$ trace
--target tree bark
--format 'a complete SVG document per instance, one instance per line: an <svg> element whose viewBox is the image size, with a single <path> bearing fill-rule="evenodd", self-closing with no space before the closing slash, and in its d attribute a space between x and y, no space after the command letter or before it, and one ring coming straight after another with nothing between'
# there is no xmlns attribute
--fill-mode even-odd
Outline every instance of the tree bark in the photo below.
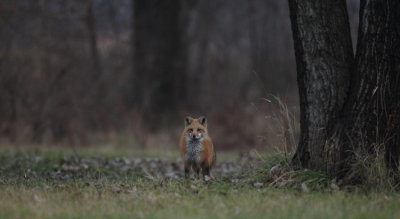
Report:
<svg viewBox="0 0 400 219"><path fill-rule="evenodd" d="M353 76L351 82L351 89L343 110L340 129L336 130L339 134L341 149L341 158L342 164L339 168L339 175L343 176L348 175L354 161L356 153L368 154L372 152L381 151L385 151L386 161L389 167L397 170L399 163L400 129L400 57L399 53L400 45L400 1L363 0L360 6L360 21L358 42Z"/></svg>
<svg viewBox="0 0 400 219"><path fill-rule="evenodd" d="M93 81L98 79L99 75L102 75L102 70L100 57L98 47L97 30L96 25L96 21L94 13L93 2L92 0L87 0L85 21L88 31L89 37L90 53L93 60L92 66L93 72L91 72L91 76L90 78L92 83L93 85Z"/></svg>
<svg viewBox="0 0 400 219"><path fill-rule="evenodd" d="M154 122L159 123L164 118L169 118L164 114L169 114L176 111L184 98L185 92L184 88L185 82L185 60L184 53L185 49L182 37L181 13L182 13L180 0L167 1L151 0L134 0L134 72L135 76L134 91L135 101L143 115L150 124Z"/></svg>
<svg viewBox="0 0 400 219"><path fill-rule="evenodd" d="M352 45L348 17L346 8L346 4L344 0L337 1L333 0L322 1L318 0L289 0L290 12L294 42L297 67L297 73L299 89L300 105L300 112L301 116L300 120L301 132L300 141L297 150L293 159L294 163L303 167L319 170L326 170L331 158L327 156L328 150L326 143L329 137L328 134L336 122L345 100L346 94L349 88L349 84L353 60Z"/></svg>
<svg viewBox="0 0 400 219"><path fill-rule="evenodd" d="M296 56L301 109L301 138L293 161L305 167L317 170L324 170L340 178L344 178L349 182L354 179L356 170L352 168L356 161L356 155L367 155L373 152L384 150L388 166L393 169L397 169L399 164L400 124L400 57L398 52L400 48L400 1L361 0L359 32L356 55L354 61L351 51L351 45L345 1L303 1L289 0Z"/></svg>

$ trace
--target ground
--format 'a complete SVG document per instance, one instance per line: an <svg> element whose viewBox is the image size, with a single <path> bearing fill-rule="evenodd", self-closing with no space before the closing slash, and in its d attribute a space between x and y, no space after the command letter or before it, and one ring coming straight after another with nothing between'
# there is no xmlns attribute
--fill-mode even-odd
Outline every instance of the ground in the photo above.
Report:
<svg viewBox="0 0 400 219"><path fill-rule="evenodd" d="M267 155L254 151L236 157L231 154L221 154L219 164L214 170L213 178L207 182L193 177L189 179L182 178L182 167L175 155L160 153L103 153L99 150L45 149L0 149L0 218L400 218L400 193L387 190L367 190L354 188L341 188L320 172L285 170L286 156L281 154Z"/></svg>

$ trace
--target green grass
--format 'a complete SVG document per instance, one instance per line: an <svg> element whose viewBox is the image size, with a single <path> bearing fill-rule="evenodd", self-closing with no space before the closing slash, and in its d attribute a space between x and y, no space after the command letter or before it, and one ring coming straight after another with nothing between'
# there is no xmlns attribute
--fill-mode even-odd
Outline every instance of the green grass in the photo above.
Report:
<svg viewBox="0 0 400 219"><path fill-rule="evenodd" d="M118 154L99 154L94 151L85 153L54 149L26 150L1 149L0 158L0 218L400 218L400 193L390 191L370 192L355 188L350 191L336 191L330 188L330 181L324 174L311 171L289 171L276 177L269 174L269 168L278 163L285 169L285 162L282 155L258 155L260 159L244 162L242 170L224 174L220 173L214 175L215 179L208 182L197 179L169 178L158 176L150 166L159 164L161 169L166 165L175 165L172 161L152 161L140 160L147 169L125 168ZM301 190L301 184L306 184L310 191ZM124 157L134 156L126 153Z"/></svg>

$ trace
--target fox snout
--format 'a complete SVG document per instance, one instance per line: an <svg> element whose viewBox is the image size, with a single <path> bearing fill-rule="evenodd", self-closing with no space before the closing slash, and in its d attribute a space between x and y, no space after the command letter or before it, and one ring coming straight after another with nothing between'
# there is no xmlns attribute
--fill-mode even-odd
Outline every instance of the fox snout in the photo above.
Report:
<svg viewBox="0 0 400 219"><path fill-rule="evenodd" d="M199 140L203 138L203 134L201 133L188 133L188 138L191 140Z"/></svg>

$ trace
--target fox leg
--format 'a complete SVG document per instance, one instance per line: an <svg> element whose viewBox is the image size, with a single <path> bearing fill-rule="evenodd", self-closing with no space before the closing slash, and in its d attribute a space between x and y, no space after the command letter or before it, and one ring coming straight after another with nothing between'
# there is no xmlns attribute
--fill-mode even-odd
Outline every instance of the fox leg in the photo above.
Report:
<svg viewBox="0 0 400 219"><path fill-rule="evenodd" d="M210 165L206 162L205 161L202 165L202 173L204 179L205 177L206 176L210 176Z"/></svg>
<svg viewBox="0 0 400 219"><path fill-rule="evenodd" d="M196 164L195 165L194 163L192 167L197 176L198 177L199 177L200 169L200 165Z"/></svg>
<svg viewBox="0 0 400 219"><path fill-rule="evenodd" d="M190 166L185 163L184 166L184 174L185 178L188 178L190 173Z"/></svg>

